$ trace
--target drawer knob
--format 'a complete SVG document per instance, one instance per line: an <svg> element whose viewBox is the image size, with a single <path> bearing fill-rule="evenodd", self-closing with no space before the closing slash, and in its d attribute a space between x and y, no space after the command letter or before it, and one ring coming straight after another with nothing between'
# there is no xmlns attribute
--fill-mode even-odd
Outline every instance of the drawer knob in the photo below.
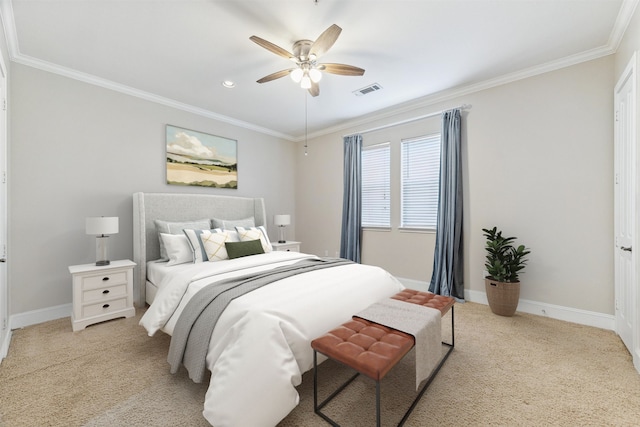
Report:
<svg viewBox="0 0 640 427"><path fill-rule="evenodd" d="M109 277L103 277L102 281L108 281L109 279Z"/></svg>
<svg viewBox="0 0 640 427"><path fill-rule="evenodd" d="M110 292L107 288L107 290L105 290L101 293L105 294L108 294Z"/></svg>
<svg viewBox="0 0 640 427"><path fill-rule="evenodd" d="M103 308L105 308L105 309L109 307L109 304L105 304L104 303Z"/></svg>

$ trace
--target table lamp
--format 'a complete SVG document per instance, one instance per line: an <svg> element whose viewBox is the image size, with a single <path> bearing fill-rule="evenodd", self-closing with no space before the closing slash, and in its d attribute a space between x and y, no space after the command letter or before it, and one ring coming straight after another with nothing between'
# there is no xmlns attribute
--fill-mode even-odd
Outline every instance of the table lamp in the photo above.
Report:
<svg viewBox="0 0 640 427"><path fill-rule="evenodd" d="M96 266L103 266L111 264L107 257L107 244L109 235L118 233L118 217L88 217L86 220L86 234L91 235L96 235Z"/></svg>
<svg viewBox="0 0 640 427"><path fill-rule="evenodd" d="M286 241L284 235L284 227L290 224L290 215L278 214L280 215L274 215L274 224L278 226L280 230L278 243L286 243Z"/></svg>

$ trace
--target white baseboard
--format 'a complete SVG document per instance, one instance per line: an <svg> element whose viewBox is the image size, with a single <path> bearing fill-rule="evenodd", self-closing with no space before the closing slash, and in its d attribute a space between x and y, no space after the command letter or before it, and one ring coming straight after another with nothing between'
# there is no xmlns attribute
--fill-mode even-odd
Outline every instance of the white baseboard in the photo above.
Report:
<svg viewBox="0 0 640 427"><path fill-rule="evenodd" d="M66 317L70 317L72 310L72 304L65 304L62 305L26 312L10 316L8 327L1 343L0 350L0 363L7 356L12 334L12 330L48 321Z"/></svg>
<svg viewBox="0 0 640 427"><path fill-rule="evenodd" d="M9 322L10 329L17 329L36 324L71 316L72 308L72 303L56 306L17 314L10 317Z"/></svg>
<svg viewBox="0 0 640 427"><path fill-rule="evenodd" d="M609 330L615 330L615 316L601 313L544 303L528 300L520 299L518 306L517 311L556 319L584 325L596 327ZM482 291L465 290L465 299L466 301L488 305L486 293ZM428 290L429 283L428 282L399 278L400 282L408 288L424 291Z"/></svg>
<svg viewBox="0 0 640 427"><path fill-rule="evenodd" d="M568 307L522 299L520 298L517 311L525 313L533 314L584 325L596 327L609 330L615 330L615 317L611 315ZM485 292L477 291L465 290L465 300L488 305L488 303Z"/></svg>
<svg viewBox="0 0 640 427"><path fill-rule="evenodd" d="M615 317L611 315L545 303L521 299L518 306L518 311L531 314L539 315L580 324L611 330L615 330ZM36 310L18 314L11 316L9 320L9 330L16 329L48 321L70 316L72 309L72 304L65 304L44 309ZM486 305L488 304L485 292L469 290L465 290L465 300ZM399 278L400 282L408 288L427 292L429 286L428 282L409 279ZM5 339L0 350L0 357L6 353L4 348L8 346L9 339Z"/></svg>

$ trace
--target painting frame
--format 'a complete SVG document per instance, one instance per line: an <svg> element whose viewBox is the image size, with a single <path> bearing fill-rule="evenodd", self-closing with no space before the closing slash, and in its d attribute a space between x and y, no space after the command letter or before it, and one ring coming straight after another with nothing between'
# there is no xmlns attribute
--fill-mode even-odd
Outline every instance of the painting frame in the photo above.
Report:
<svg viewBox="0 0 640 427"><path fill-rule="evenodd" d="M238 177L237 140L177 126L165 124L166 170L166 183L170 185L191 186L234 189L238 189Z"/></svg>

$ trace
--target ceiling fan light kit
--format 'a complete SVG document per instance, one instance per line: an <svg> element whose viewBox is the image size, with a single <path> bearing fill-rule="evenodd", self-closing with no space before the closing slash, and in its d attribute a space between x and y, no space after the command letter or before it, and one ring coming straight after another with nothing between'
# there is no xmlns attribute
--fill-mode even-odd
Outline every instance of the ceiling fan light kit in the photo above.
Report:
<svg viewBox="0 0 640 427"><path fill-rule="evenodd" d="M317 83L321 80L322 76L322 74L318 69L314 68L310 69L308 74L309 74L310 79L314 82Z"/></svg>
<svg viewBox="0 0 640 427"><path fill-rule="evenodd" d="M292 71L290 75L293 81L297 83L300 83L304 73L302 69L301 68L297 68Z"/></svg>
<svg viewBox="0 0 640 427"><path fill-rule="evenodd" d="M322 72L347 76L363 76L365 69L343 64L323 64L317 63L318 58L325 53L335 42L342 31L340 27L333 24L322 33L315 42L308 40L299 40L294 43L292 53L268 41L256 36L251 36L250 40L273 53L290 60L296 64L297 68L278 71L256 81L260 83L265 83L289 75L295 83L299 83L303 89L307 89L312 96L319 96L318 82L322 79Z"/></svg>

